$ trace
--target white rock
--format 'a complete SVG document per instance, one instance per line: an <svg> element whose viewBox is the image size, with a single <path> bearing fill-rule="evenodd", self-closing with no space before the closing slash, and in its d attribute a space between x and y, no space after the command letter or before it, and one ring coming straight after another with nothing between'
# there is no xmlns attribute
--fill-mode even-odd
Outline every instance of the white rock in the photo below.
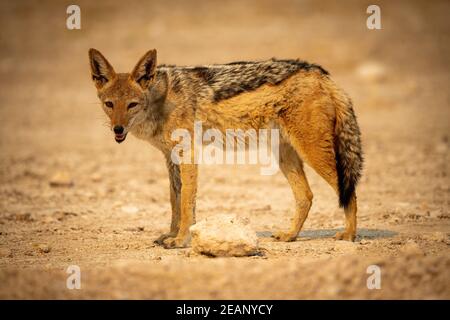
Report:
<svg viewBox="0 0 450 320"><path fill-rule="evenodd" d="M446 243L448 239L448 237L446 233L440 232L434 232L432 233L423 235L422 238L429 241L441 242Z"/></svg>
<svg viewBox="0 0 450 320"><path fill-rule="evenodd" d="M102 176L100 174L96 173L95 173L91 175L91 180L94 182L100 182L102 180Z"/></svg>
<svg viewBox="0 0 450 320"><path fill-rule="evenodd" d="M54 173L49 182L50 186L55 187L69 187L73 186L74 182L69 172L64 171L60 171L55 173Z"/></svg>
<svg viewBox="0 0 450 320"><path fill-rule="evenodd" d="M369 240L365 239L361 239L359 243L361 245L367 245L371 243Z"/></svg>
<svg viewBox="0 0 450 320"><path fill-rule="evenodd" d="M51 251L51 247L49 245L45 244L35 244L36 249L40 252L43 253L49 253Z"/></svg>
<svg viewBox="0 0 450 320"><path fill-rule="evenodd" d="M237 256L235 257L254 255L258 253L258 239L256 233L247 223L244 219L240 218L233 214L214 215L197 223L190 228L192 236L192 248L195 252L215 256Z"/></svg>
<svg viewBox="0 0 450 320"><path fill-rule="evenodd" d="M128 205L126 206L122 206L121 208L122 212L129 214L135 214L139 212L139 208L138 208L135 206Z"/></svg>

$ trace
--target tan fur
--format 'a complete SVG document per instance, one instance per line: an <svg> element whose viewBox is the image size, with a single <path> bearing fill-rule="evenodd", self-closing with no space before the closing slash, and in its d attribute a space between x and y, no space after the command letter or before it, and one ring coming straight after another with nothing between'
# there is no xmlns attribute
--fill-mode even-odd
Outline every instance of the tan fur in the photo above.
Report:
<svg viewBox="0 0 450 320"><path fill-rule="evenodd" d="M232 129L280 128L282 133L280 152L280 167L291 187L297 204L291 227L287 230L274 235L278 240L289 241L295 240L307 216L312 203L313 196L303 170L303 162L307 163L339 193L336 150L342 153L346 143L354 144L353 149L358 149L359 158L354 160L362 162L358 129L350 101L328 76L316 68L295 71L278 84L267 83L250 90L217 101L212 98L213 90L197 81L188 68L184 69L186 82L180 90L176 90L176 72L162 67L155 73L156 51L147 53L139 62L131 74L116 74L105 59L98 51L90 49L91 71L102 102L110 101L115 104L113 109L102 106L111 120L111 126L120 125L140 139L144 139L163 152L166 157L170 182L170 196L172 208L172 221L169 233L162 236L156 241L168 248L188 246L190 238L189 228L195 221L195 203L197 187L197 164L173 164L170 159L170 152L177 142L170 139L174 130L184 128L193 133L194 121L201 120L204 126L221 130ZM349 205L345 206L346 230L336 235L336 239L354 240L356 233L356 195L353 191ZM345 165L352 164L354 156L344 154ZM127 110L130 101L138 101L138 107ZM340 140L342 149L336 149ZM358 138L351 138L352 131Z"/></svg>

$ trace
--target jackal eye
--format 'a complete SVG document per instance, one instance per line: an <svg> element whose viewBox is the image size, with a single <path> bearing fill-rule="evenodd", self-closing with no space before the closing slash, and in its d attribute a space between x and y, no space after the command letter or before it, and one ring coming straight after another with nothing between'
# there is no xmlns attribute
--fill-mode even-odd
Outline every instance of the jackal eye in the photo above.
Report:
<svg viewBox="0 0 450 320"><path fill-rule="evenodd" d="M105 103L106 107L111 108L113 108L113 103L110 101L106 101Z"/></svg>
<svg viewBox="0 0 450 320"><path fill-rule="evenodd" d="M130 109L135 107L139 104L135 102L133 102L128 105L128 109Z"/></svg>

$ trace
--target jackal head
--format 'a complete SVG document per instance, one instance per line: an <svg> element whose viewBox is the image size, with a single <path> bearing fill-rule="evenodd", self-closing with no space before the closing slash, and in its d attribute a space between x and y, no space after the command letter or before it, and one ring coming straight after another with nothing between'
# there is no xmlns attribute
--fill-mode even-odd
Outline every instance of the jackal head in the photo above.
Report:
<svg viewBox="0 0 450 320"><path fill-rule="evenodd" d="M130 131L135 126L145 121L148 114L149 101L149 89L154 82L156 71L156 50L150 50L141 58L131 73L116 73L111 65L103 55L97 49L90 49L89 54L90 66L92 78L97 89L98 95L104 111L110 119L111 128L115 135L115 139L117 143L123 142Z"/></svg>

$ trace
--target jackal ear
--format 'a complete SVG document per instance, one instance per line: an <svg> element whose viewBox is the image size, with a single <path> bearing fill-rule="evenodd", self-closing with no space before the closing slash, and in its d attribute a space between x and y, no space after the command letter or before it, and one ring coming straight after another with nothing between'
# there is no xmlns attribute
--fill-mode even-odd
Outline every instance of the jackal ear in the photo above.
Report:
<svg viewBox="0 0 450 320"><path fill-rule="evenodd" d="M143 89L147 89L153 81L155 77L156 71L157 55L156 48L147 52L139 61L133 70L131 74L131 78L139 84Z"/></svg>
<svg viewBox="0 0 450 320"><path fill-rule="evenodd" d="M91 72L92 78L97 88L97 89L101 89L106 83L112 80L116 76L115 72L113 68L107 60L98 50L91 48L89 51L89 56Z"/></svg>

